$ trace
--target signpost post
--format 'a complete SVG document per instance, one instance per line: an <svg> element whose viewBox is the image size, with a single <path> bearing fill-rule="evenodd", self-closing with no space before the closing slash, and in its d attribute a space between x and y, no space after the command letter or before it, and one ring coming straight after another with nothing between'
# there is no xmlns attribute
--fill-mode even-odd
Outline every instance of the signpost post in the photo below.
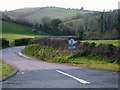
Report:
<svg viewBox="0 0 120 90"><path fill-rule="evenodd" d="M73 49L75 49L77 47L73 45L77 42L73 39L70 39L68 42L70 46L69 47L70 51L71 49L71 54L73 54Z"/></svg>

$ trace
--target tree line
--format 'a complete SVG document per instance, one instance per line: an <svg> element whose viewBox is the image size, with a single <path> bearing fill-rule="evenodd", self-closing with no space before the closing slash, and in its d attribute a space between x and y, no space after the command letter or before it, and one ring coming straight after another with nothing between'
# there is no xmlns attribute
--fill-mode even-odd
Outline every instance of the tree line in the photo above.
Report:
<svg viewBox="0 0 120 90"><path fill-rule="evenodd" d="M118 32L119 34L120 28L120 10L113 10L115 11L111 11L105 12L106 11L101 12L91 13L84 15L78 14L72 18L73 19L67 21L66 23L65 21L66 26L70 28L68 29L74 30L76 33L76 35L84 39L119 39Z"/></svg>
<svg viewBox="0 0 120 90"><path fill-rule="evenodd" d="M76 14L76 16L74 16L68 19L61 20L57 18L58 19L51 19L50 17L46 17L42 18L41 22L34 22L27 20L29 19L23 18L15 18L10 16L3 13L2 14L2 20L8 21L10 22L22 24L30 26L39 30L42 31L46 32L52 35L73 35L78 36L79 39L118 39L120 38L118 34L119 34L120 28L120 10L118 9L119 10L107 11L108 12L104 11L100 12L88 13L83 15L79 13Z"/></svg>

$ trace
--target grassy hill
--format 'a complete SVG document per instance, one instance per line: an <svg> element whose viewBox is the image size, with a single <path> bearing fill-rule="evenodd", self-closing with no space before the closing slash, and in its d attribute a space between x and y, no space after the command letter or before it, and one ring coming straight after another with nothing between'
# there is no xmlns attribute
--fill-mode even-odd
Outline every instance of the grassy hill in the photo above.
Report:
<svg viewBox="0 0 120 90"><path fill-rule="evenodd" d="M73 16L74 16L79 13L82 14L90 13L94 13L94 11L83 10L73 9L69 9L54 7L45 7L41 8L27 8L19 9L11 11L5 12L7 14L13 17L19 18L23 18L23 17L31 21L37 21L37 22L41 21L42 18L46 17L55 18L59 18L63 20L63 19L72 17Z"/></svg>
<svg viewBox="0 0 120 90"><path fill-rule="evenodd" d="M10 40L16 39L17 38L30 37L46 36L49 34L46 33L41 31L40 35L39 33L36 33L32 32L32 28L27 26L13 23L4 21L1 21L0 22L2 22L2 30L1 29L0 31L2 31L2 36L4 38L8 38Z"/></svg>

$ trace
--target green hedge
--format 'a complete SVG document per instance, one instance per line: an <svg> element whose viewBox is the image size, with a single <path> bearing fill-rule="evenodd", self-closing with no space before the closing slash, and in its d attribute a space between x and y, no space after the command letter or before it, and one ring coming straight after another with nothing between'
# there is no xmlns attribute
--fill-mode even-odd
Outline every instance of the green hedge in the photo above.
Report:
<svg viewBox="0 0 120 90"><path fill-rule="evenodd" d="M19 46L28 45L30 40L33 38L20 38L22 39L18 39L14 40L14 46Z"/></svg>
<svg viewBox="0 0 120 90"><path fill-rule="evenodd" d="M45 37L47 38L43 37L45 38L35 38L30 40L29 43L30 44L38 44L46 46L50 46L54 48L60 49L64 49L68 48L68 41L65 40L61 38L51 37Z"/></svg>
<svg viewBox="0 0 120 90"><path fill-rule="evenodd" d="M0 46L1 48L8 47L9 47L9 41L8 40L4 38L0 38Z"/></svg>
<svg viewBox="0 0 120 90"><path fill-rule="evenodd" d="M104 54L103 56L96 53L95 52L99 52L99 50L95 51L95 49L102 48L104 49L101 49L101 50L105 49L103 47L103 45L101 48L101 45L97 47L95 47L95 44L91 44L89 45L88 43L84 43L84 45L82 42L83 46L83 47L80 48L82 48L84 52L78 52L77 50L81 51L80 49L78 46L77 48L79 48L79 49L73 51L75 51L72 56L71 54L70 54L68 50L64 49L64 50L54 48L51 46L45 46L38 44L34 44L26 46L22 51L22 53L26 55L31 57L40 59L41 60L52 62L67 63L76 64L78 65L92 68L103 69L115 71L119 71L118 64L120 64L120 63L116 61L118 60L110 59L108 56L107 58ZM113 48L111 45L108 47L105 46L105 48L108 48L109 50L113 50L114 46ZM107 50L108 52L107 52L104 50L105 55L106 53L111 52ZM94 48L90 50L89 48ZM92 50L94 49L94 50L94 54ZM85 49L87 50L85 51L84 51L84 49ZM85 54L83 53L88 52ZM84 48L83 48L84 47L86 47ZM84 55L81 55L82 54Z"/></svg>
<svg viewBox="0 0 120 90"><path fill-rule="evenodd" d="M32 44L34 45L29 45L25 47L25 49L21 52L29 56L35 57L45 61L58 62L64 63L68 62L68 59L69 53L66 51L55 49L49 46L44 46L37 44Z"/></svg>

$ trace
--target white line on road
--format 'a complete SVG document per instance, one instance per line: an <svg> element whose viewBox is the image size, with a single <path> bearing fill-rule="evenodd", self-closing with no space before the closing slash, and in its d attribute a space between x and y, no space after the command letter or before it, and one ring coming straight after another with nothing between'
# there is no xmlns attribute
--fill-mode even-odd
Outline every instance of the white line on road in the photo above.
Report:
<svg viewBox="0 0 120 90"><path fill-rule="evenodd" d="M23 57L28 59L30 58L24 55L20 52L18 54Z"/></svg>
<svg viewBox="0 0 120 90"><path fill-rule="evenodd" d="M59 70L55 70L58 72L62 74L72 78L83 84L89 84L91 82L88 82L82 79L80 79L67 73L63 72Z"/></svg>
<svg viewBox="0 0 120 90"><path fill-rule="evenodd" d="M24 74L24 72L21 73Z"/></svg>

